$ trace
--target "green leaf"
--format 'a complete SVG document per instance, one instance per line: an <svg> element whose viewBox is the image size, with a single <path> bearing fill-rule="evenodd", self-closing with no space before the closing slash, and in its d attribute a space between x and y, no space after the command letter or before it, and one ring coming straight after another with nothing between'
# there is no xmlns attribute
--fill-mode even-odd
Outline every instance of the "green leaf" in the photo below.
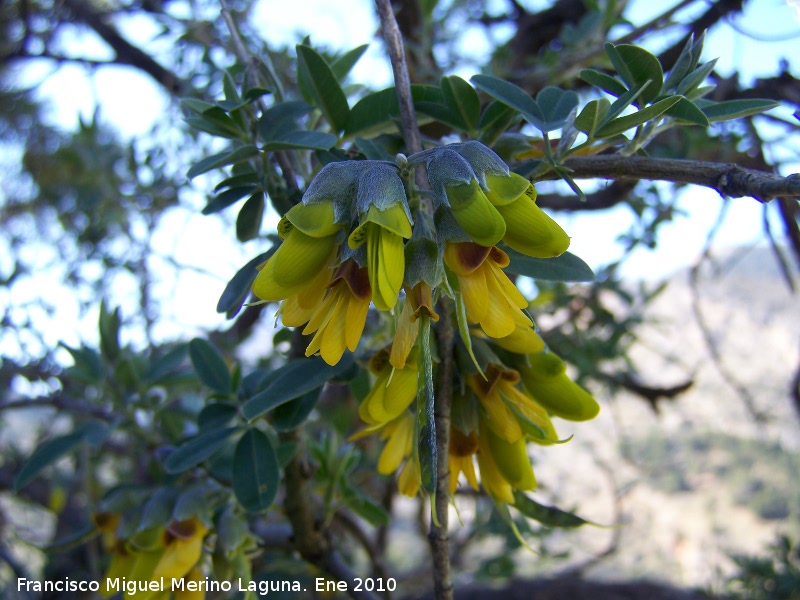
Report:
<svg viewBox="0 0 800 600"><path fill-rule="evenodd" d="M641 87L629 90L617 98L611 105L601 125L601 127L613 120L623 112L627 107L631 105L649 84L650 83L644 83Z"/></svg>
<svg viewBox="0 0 800 600"><path fill-rule="evenodd" d="M258 273L257 266L263 263L278 249L274 247L268 251L258 255L252 259L239 270L233 277L226 286L221 295L216 308L217 313L225 313L228 318L236 315L240 309L245 299L250 293L254 281Z"/></svg>
<svg viewBox="0 0 800 600"><path fill-rule="evenodd" d="M256 189L256 185L248 184L247 185L229 188L216 195L202 210L202 214L207 215L222 211L242 198L250 194Z"/></svg>
<svg viewBox="0 0 800 600"><path fill-rule="evenodd" d="M368 48L368 44L364 44L353 49L347 52L335 60L331 65L331 70L339 83L343 82L353 67Z"/></svg>
<svg viewBox="0 0 800 600"><path fill-rule="evenodd" d="M535 118L541 117L539 109L534 100L526 91L512 83L496 77L484 75L474 75L471 80L475 86L499 101L516 110L526 116Z"/></svg>
<svg viewBox="0 0 800 600"><path fill-rule="evenodd" d="M229 427L221 429L214 429L200 433L190 438L182 444L171 454L167 458L164 463L165 470L171 474L179 474L193 467L207 459L224 445L230 436L238 431L240 427Z"/></svg>
<svg viewBox="0 0 800 600"><path fill-rule="evenodd" d="M280 405L272 413L270 422L277 431L289 431L296 428L305 421L316 406L320 396L321 388L317 388L295 399Z"/></svg>
<svg viewBox="0 0 800 600"><path fill-rule="evenodd" d="M219 182L214 188L214 192L217 193L226 188L232 188L241 187L247 185L252 185L254 186L259 184L259 177L254 171L228 177Z"/></svg>
<svg viewBox="0 0 800 600"><path fill-rule="evenodd" d="M260 512L269 507L274 501L280 483L280 469L275 450L268 436L257 429L248 429L238 442L234 454L232 483L234 492L239 503L249 512Z"/></svg>
<svg viewBox="0 0 800 600"><path fill-rule="evenodd" d="M251 144L246 144L233 150L227 150L205 158L199 161L189 169L186 176L190 179L208 171L244 161L257 155L259 151L257 147Z"/></svg>
<svg viewBox="0 0 800 600"><path fill-rule="evenodd" d="M299 149L324 150L328 150L336 144L337 139L335 135L323 132L314 131L296 130L285 134L280 138L269 141L262 147L266 151L273 151Z"/></svg>
<svg viewBox="0 0 800 600"><path fill-rule="evenodd" d="M716 65L717 59L715 59L697 68L683 79L677 87L678 94L689 95L705 81Z"/></svg>
<svg viewBox="0 0 800 600"><path fill-rule="evenodd" d="M399 107L395 87L391 87L380 91L369 94L360 100L352 107L347 125L345 129L345 134L350 137L357 135L368 136L387 131L396 131L397 129L393 122L399 118ZM429 102L442 105L444 101L441 89L435 86L411 84L411 91L415 106L421 102Z"/></svg>
<svg viewBox="0 0 800 600"><path fill-rule="evenodd" d="M480 118L480 99L472 86L463 79L457 76L446 76L441 79L440 85L445 102L452 112L459 116L462 121L466 125L466 129L471 131L476 128Z"/></svg>
<svg viewBox="0 0 800 600"><path fill-rule="evenodd" d="M68 368L68 375L86 383L99 383L103 378L103 366L100 354L96 351L90 348L83 346L79 348L73 348L60 341L59 345L67 350L73 358L74 365Z"/></svg>
<svg viewBox="0 0 800 600"><path fill-rule="evenodd" d="M350 485L346 479L342 478L340 481L340 488L342 492L342 497L347 507L365 520L374 527L378 527L388 525L390 521L389 515L383 508L366 496L361 489Z"/></svg>
<svg viewBox="0 0 800 600"><path fill-rule="evenodd" d="M250 420L258 417L284 403L299 397L319 387L336 376L345 372L350 368L354 360L351 354L347 354L335 366L328 365L319 357L295 360L283 366L272 373L268 379L266 387L246 401L242 408L243 417Z"/></svg>
<svg viewBox="0 0 800 600"><path fill-rule="evenodd" d="M593 69L584 69L579 72L579 77L591 85L600 89L618 98L628 90L622 83L612 76Z"/></svg>
<svg viewBox="0 0 800 600"><path fill-rule="evenodd" d="M660 63L655 55L638 46L627 44L614 45L606 42L605 48L608 55L617 71L630 89L641 87L645 83L650 82L639 98L637 104L641 106L649 103L659 96L663 83L663 71Z"/></svg>
<svg viewBox="0 0 800 600"><path fill-rule="evenodd" d="M503 251L507 253L510 259L510 264L505 270L509 272L541 280L573 282L595 281L595 275L589 266L580 258L568 252L553 258L536 258L527 256L507 247L503 247Z"/></svg>
<svg viewBox="0 0 800 600"><path fill-rule="evenodd" d="M184 364L188 349L188 345L183 343L163 354L159 353L151 357L145 373L145 382L152 384L157 385L172 377L175 372Z"/></svg>
<svg viewBox="0 0 800 600"><path fill-rule="evenodd" d="M223 108L215 105L205 110L202 114L195 116L189 116L185 118L185 122L194 128L205 132L215 136L231 139L236 139L241 137L244 133L237 123L231 118Z"/></svg>
<svg viewBox="0 0 800 600"><path fill-rule="evenodd" d="M82 442L87 442L95 446L101 444L110 431L107 425L96 421L87 421L76 426L72 433L50 439L39 445L20 470L14 481L14 489L18 491L33 479L45 468L49 466L62 457L77 448Z"/></svg>
<svg viewBox="0 0 800 600"><path fill-rule="evenodd" d="M298 123L299 119L309 113L311 108L307 103L298 101L278 102L263 113L257 125L258 133L266 143L276 139L281 139L287 134L300 129Z"/></svg>
<svg viewBox="0 0 800 600"><path fill-rule="evenodd" d="M514 490L515 503L513 505L518 511L527 517L537 521L548 527L559 528L574 528L588 524L593 525L595 524L575 515L557 508L540 504L518 490Z"/></svg>
<svg viewBox="0 0 800 600"><path fill-rule="evenodd" d="M537 94L536 102L543 117L543 122L539 128L544 132L549 132L563 127L573 109L578 105L579 101L578 95L574 91L568 90L563 90L554 86L548 86L543 89Z"/></svg>
<svg viewBox="0 0 800 600"><path fill-rule="evenodd" d="M666 115L687 123L706 127L710 124L709 120L700 108L690 100L681 97L679 101L665 112Z"/></svg>
<svg viewBox="0 0 800 600"><path fill-rule="evenodd" d="M660 116L671 107L678 103L681 98L680 96L670 96L629 115L622 116L611 121L602 126L596 133L596 137L612 137Z"/></svg>
<svg viewBox="0 0 800 600"><path fill-rule="evenodd" d="M217 402L207 404L198 415L198 425L200 432L223 428L237 415L238 409L236 405L229 403Z"/></svg>
<svg viewBox="0 0 800 600"><path fill-rule="evenodd" d="M119 338L119 331L121 324L121 320L118 306L113 311L109 312L105 301L102 301L100 307L99 324L100 346L103 356L113 361L119 356L120 349Z"/></svg>
<svg viewBox="0 0 800 600"><path fill-rule="evenodd" d="M298 68L298 77L304 80L310 91L316 105L323 113L334 131L342 131L346 127L350 111L346 97L339 84L335 75L324 58L310 47L302 44L297 46Z"/></svg>
<svg viewBox="0 0 800 600"><path fill-rule="evenodd" d="M201 338L196 338L189 342L189 353L192 364L201 381L213 390L221 394L230 394L232 381L229 369L223 358L216 349L207 341Z"/></svg>
<svg viewBox="0 0 800 600"><path fill-rule="evenodd" d="M172 487L159 487L149 499L144 506L137 531L144 531L156 527L165 525L169 523L177 497L177 490Z"/></svg>
<svg viewBox="0 0 800 600"><path fill-rule="evenodd" d="M236 232L237 240L241 242L246 242L258 236L261 226L265 207L264 194L262 191L258 191L249 198L240 210L236 222Z"/></svg>
<svg viewBox="0 0 800 600"><path fill-rule="evenodd" d="M577 117L575 121L576 128L585 133L592 138L599 125L604 119L611 105L610 101L605 98L589 101Z"/></svg>
<svg viewBox="0 0 800 600"><path fill-rule="evenodd" d="M713 102L705 100L697 100L696 103L707 117L712 122L734 119L758 114L776 107L780 105L779 103L771 100L763 99L743 99L720 102Z"/></svg>
<svg viewBox="0 0 800 600"><path fill-rule="evenodd" d="M496 140L500 138L519 117L519 113L505 104L499 101L491 101L482 112L478 125L480 133L479 140L488 145L493 146Z"/></svg>

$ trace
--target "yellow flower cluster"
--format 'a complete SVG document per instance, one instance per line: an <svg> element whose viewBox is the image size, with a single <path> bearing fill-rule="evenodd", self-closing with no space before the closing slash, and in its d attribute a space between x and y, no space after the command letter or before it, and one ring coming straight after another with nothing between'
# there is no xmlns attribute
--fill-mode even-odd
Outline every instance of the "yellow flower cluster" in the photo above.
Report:
<svg viewBox="0 0 800 600"><path fill-rule="evenodd" d="M421 488L415 417L410 409L419 388L417 320L423 313L436 322L435 297L450 292L463 301L469 331L462 330L461 346L485 345L488 357L481 370L457 372L453 388L464 393L453 400L455 414L449 451L452 491L457 488L460 473L473 488L479 487L473 460L477 460L482 485L497 502L513 503L513 490L532 490L537 484L527 452L527 441L550 445L558 440L551 416L580 421L593 418L600 408L591 396L567 376L565 363L546 348L527 312L528 302L503 270L511 260L500 244L534 258L556 257L566 251L571 241L563 229L536 205L536 189L527 179L511 171L495 153L476 141L428 150L408 158L407 166L425 163L434 213L431 220L421 213L413 221L405 187L397 171L385 163L354 161L326 165L309 187L302 202L289 211L278 226L283 242L259 271L252 290L264 301L282 301L279 312L286 326L304 327L303 334L314 334L306 355L319 354L330 364L338 363L346 349L355 352L363 332L370 303L379 311L392 311L400 302L392 344L373 355L368 365L376 380L359 407L359 416L368 426L353 439L376 433L385 443L377 468L384 475L400 469L399 491L412 497Z"/></svg>
<svg viewBox="0 0 800 600"><path fill-rule="evenodd" d="M208 530L202 522L195 518L182 521L173 521L165 528L156 528L137 532L128 539L117 538L121 517L118 513L100 512L93 516L96 527L100 531L104 550L111 554L111 560L99 592L105 597L112 597L120 591L125 591L125 597L140 600L166 600L171 597L175 600L202 600L205 596L205 591L193 591L191 585L180 587L173 592L170 584L162 590L149 582L171 582L175 580L199 581L204 578L199 564L203 549L203 540ZM121 587L121 582L126 582L126 587Z"/></svg>
<svg viewBox="0 0 800 600"><path fill-rule="evenodd" d="M306 355L320 354L329 365L337 364L346 350L355 351L364 328L370 301L378 310L391 310L397 303L405 271L404 240L411 237L411 223L404 185L396 170L382 163L370 164L375 161L348 161L326 165L315 180L324 182L308 188L303 202L293 207L279 223L278 232L283 242L260 270L253 285L253 294L265 301L283 301L280 311L284 325L297 327L305 325L302 333L315 335L307 349ZM332 189L324 189L326 180Z"/></svg>

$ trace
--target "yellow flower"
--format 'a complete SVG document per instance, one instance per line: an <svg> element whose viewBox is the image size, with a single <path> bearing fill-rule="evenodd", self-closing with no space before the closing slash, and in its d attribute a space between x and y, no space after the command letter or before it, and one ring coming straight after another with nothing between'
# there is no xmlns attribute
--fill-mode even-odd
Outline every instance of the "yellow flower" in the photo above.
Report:
<svg viewBox="0 0 800 600"><path fill-rule="evenodd" d="M280 222L278 230L283 242L269 260L263 265L254 282L253 289L254 294L264 301L274 301L283 300L305 289L324 270L328 267L335 256L338 244L337 235L343 227L334 222L334 209L331 202L310 204L299 204L293 207Z"/></svg>
<svg viewBox="0 0 800 600"><path fill-rule="evenodd" d="M511 352L518 354L530 354L539 352L545 348L544 342L532 327L526 327L518 326L512 333L507 336L500 338L492 339L492 341L502 348Z"/></svg>
<svg viewBox="0 0 800 600"><path fill-rule="evenodd" d="M446 185L445 189L451 212L465 233L478 244L489 247L499 243L506 233L506 224L503 218L487 197L477 180L473 179L468 183L458 183Z"/></svg>
<svg viewBox="0 0 800 600"><path fill-rule="evenodd" d="M378 472L385 475L395 472L405 460L406 461L400 474L398 482L398 488L402 494L412 497L416 495L421 484L421 474L418 459L413 454L415 419L412 413L406 411L391 421L370 426L350 437L351 441L376 433L380 433L380 440L387 440L378 461Z"/></svg>
<svg viewBox="0 0 800 600"><path fill-rule="evenodd" d="M306 335L316 332L306 351L306 357L319 352L326 363L333 366L341 359L346 348L352 351L356 349L365 325L371 296L371 291L365 268L359 268L353 260L348 260L339 267L332 277L332 281L323 300L311 311L310 318L302 333ZM315 288L318 284L314 283L309 289Z"/></svg>
<svg viewBox="0 0 800 600"><path fill-rule="evenodd" d="M208 530L198 519L194 518L185 521L171 522L164 533L163 541L165 548L161 557L152 574L152 579L157 580L162 577L166 580L183 578L198 562L202 553L203 539Z"/></svg>
<svg viewBox="0 0 800 600"><path fill-rule="evenodd" d="M101 533L103 550L110 551L116 547L118 542L116 532L121 521L121 514L114 512L101 511L93 514L92 519L97 528Z"/></svg>
<svg viewBox="0 0 800 600"><path fill-rule="evenodd" d="M283 324L290 327L298 327L307 323L324 298L331 281L333 271L328 268L323 268L307 287L285 299L281 304L279 311Z"/></svg>
<svg viewBox="0 0 800 600"><path fill-rule="evenodd" d="M489 189L486 194L488 199L504 220L506 229L502 240L513 249L529 256L545 258L557 256L566 251L570 243L570 238L559 225L536 205L536 189L526 178L512 172L509 176L487 175L486 179Z"/></svg>
<svg viewBox="0 0 800 600"><path fill-rule="evenodd" d="M123 577L128 577L132 571L137 557L127 549L127 544L123 541L119 539L113 548L105 548L113 553L107 570L104 576L100 589L100 593L105 597L110 597L118 591L116 581Z"/></svg>
<svg viewBox="0 0 800 600"><path fill-rule="evenodd" d="M494 338L503 338L510 335L519 327L532 327L532 321L521 311L529 304L501 269L509 264L508 256L496 247L489 248L470 242L464 243L448 243L445 249L444 257L445 263L457 276L460 290L466 304L467 320L471 323L478 323L488 336Z"/></svg>
<svg viewBox="0 0 800 600"><path fill-rule="evenodd" d="M483 419L487 427L508 443L513 444L524 437L541 444L550 444L558 440L555 429L545 408L517 388L521 376L517 371L502 369L490 363L486 370L485 379L479 374L470 375L466 379L467 384L476 394L484 411Z"/></svg>
<svg viewBox="0 0 800 600"><path fill-rule="evenodd" d="M423 281L418 283L410 289L406 288L406 298L401 312L396 321L396 329L390 355L390 363L397 369L404 368L410 352L417 338L419 328L414 324L424 311L435 323L439 320L439 316L432 308L432 295L430 286Z"/></svg>
<svg viewBox="0 0 800 600"><path fill-rule="evenodd" d="M511 444L493 433L482 421L479 436L478 462L481 476L481 483L485 490L497 501L514 504L513 489L526 490L534 490L537 484L527 452L524 437Z"/></svg>
<svg viewBox="0 0 800 600"><path fill-rule="evenodd" d="M362 218L361 223L349 237L348 242L351 249L355 249L366 243L368 272L373 294L373 302L378 310L389 310L396 305L403 280L405 269L404 247L403 238L408 239L412 235L411 226L403 204L396 203L383 210L372 204Z"/></svg>
<svg viewBox="0 0 800 600"><path fill-rule="evenodd" d="M421 486L421 470L419 462L416 457L412 456L405 463L398 479L398 490L405 496L414 498L417 494Z"/></svg>
<svg viewBox="0 0 800 600"><path fill-rule="evenodd" d="M458 486L458 480L461 473L464 473L468 483L474 490L478 491L478 484L473 461L473 457L478 449L478 437L475 431L465 434L454 427L450 428L450 442L448 450L448 459L450 474L450 493L454 494Z"/></svg>
<svg viewBox="0 0 800 600"><path fill-rule="evenodd" d="M551 414L568 420L577 421L590 420L598 414L600 409L599 405L589 393L570 379L566 372L566 365L560 358L551 352L541 352L529 356L530 366L521 366L520 371L525 387L532 397Z"/></svg>
<svg viewBox="0 0 800 600"><path fill-rule="evenodd" d="M395 369L389 361L389 354L383 350L374 355L370 360L369 366L372 372L378 376L375 383L369 393L360 404L359 415L363 421L371 425L376 425L394 420L401 415L416 398L418 375L416 352L413 353L403 369Z"/></svg>
<svg viewBox="0 0 800 600"><path fill-rule="evenodd" d="M184 576L184 584L183 589L174 591L174 600L203 600L206 596L205 591L197 591L199 590L190 591L186 589L186 583L190 582L197 583L203 582L204 578L203 571L196 566L190 570L188 574Z"/></svg>

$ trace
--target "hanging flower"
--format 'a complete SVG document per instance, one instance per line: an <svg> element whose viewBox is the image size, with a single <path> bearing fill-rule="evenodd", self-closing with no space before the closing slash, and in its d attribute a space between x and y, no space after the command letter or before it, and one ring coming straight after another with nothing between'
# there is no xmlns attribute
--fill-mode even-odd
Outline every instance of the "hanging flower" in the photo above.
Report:
<svg viewBox="0 0 800 600"><path fill-rule="evenodd" d="M427 314L433 322L439 321L439 316L433 309L433 303L431 289L427 283L421 281L410 289L406 287L406 298L403 304L403 308L396 320L396 326L394 340L391 348L389 362L397 369L403 369L418 335L418 327L415 323L421 314Z"/></svg>
<svg viewBox="0 0 800 600"><path fill-rule="evenodd" d="M448 450L448 459L450 474L450 493L454 494L458 486L458 480L461 473L465 475L468 483L474 490L478 491L478 483L474 466L473 457L476 453L479 445L477 433L473 431L468 434L464 434L455 427L451 427L450 432L450 442Z"/></svg>
<svg viewBox="0 0 800 600"><path fill-rule="evenodd" d="M557 256L566 251L570 243L570 238L557 223L536 205L536 189L526 178L512 172L507 175L486 175L488 190L486 194L489 201L498 211L505 223L506 229L502 240L515 250L529 256L544 258Z"/></svg>
<svg viewBox="0 0 800 600"><path fill-rule="evenodd" d="M256 296L265 301L276 301L283 300L304 290L314 281L320 273L328 268L335 257L338 244L337 237L343 226L334 222L334 208L331 202L311 204L297 204L284 217L279 224L278 231L283 242L262 267L253 284L253 291Z"/></svg>
<svg viewBox="0 0 800 600"><path fill-rule="evenodd" d="M198 562L202 553L203 539L208 530L196 517L180 522L173 521L166 529L163 537L164 551L152 574L152 579L157 580L162 577L166 580L183 578Z"/></svg>
<svg viewBox="0 0 800 600"><path fill-rule="evenodd" d="M355 351L364 328L371 298L371 291L366 269L360 267L352 260L348 260L339 267L334 274L324 299L312 310L309 306L310 317L303 333L307 335L316 332L306 351L306 357L319 353L328 365L335 365L342 357L346 348ZM302 300L297 299L297 312L290 304L291 317L302 318L307 314L302 312ZM314 294L320 282L312 282L308 289Z"/></svg>
<svg viewBox="0 0 800 600"><path fill-rule="evenodd" d="M403 414L416 397L418 385L418 374L416 352L412 351L410 358L402 369L395 369L389 361L389 354L385 349L373 355L368 366L377 378L371 390L361 403L359 409L359 415L363 421L371 425L377 425L391 421Z"/></svg>
<svg viewBox="0 0 800 600"><path fill-rule="evenodd" d="M478 323L486 334L492 338L504 338L512 334L519 327L532 327L532 321L521 311L529 306L527 301L501 269L509 264L508 256L496 247L488 248L471 242L447 244L444 255L445 264L457 275L460 291L465 301L468 323Z"/></svg>
<svg viewBox="0 0 800 600"><path fill-rule="evenodd" d="M483 409L481 415L486 425L491 431L511 444L524 437L541 444L551 444L559 439L546 409L532 398L519 389L520 375L516 370L506 369L489 363L484 376L473 374L466 377L466 383L478 398Z"/></svg>
<svg viewBox="0 0 800 600"><path fill-rule="evenodd" d="M373 302L378 310L389 310L396 305L402 285L405 271L404 244L403 240L411 237L412 230L405 206L399 202L384 209L372 204L362 218L360 226L353 231L348 240L351 249L355 249L366 243L366 249L369 280L373 290Z"/></svg>
<svg viewBox="0 0 800 600"><path fill-rule="evenodd" d="M398 489L404 495L412 497L417 494L421 485L421 473L418 459L413 451L413 447L415 436L415 419L413 414L408 411L404 411L398 416L390 421L372 425L352 436L349 440L356 440L369 435L379 433L380 439L386 441L378 461L377 471L382 474L387 475L395 472L405 461L398 480Z"/></svg>
<svg viewBox="0 0 800 600"><path fill-rule="evenodd" d="M572 421L583 421L592 419L598 414L600 409L599 405L591 395L566 374L566 365L558 356L548 351L530 355L528 358L530 365L520 365L520 373L526 389L550 414Z"/></svg>

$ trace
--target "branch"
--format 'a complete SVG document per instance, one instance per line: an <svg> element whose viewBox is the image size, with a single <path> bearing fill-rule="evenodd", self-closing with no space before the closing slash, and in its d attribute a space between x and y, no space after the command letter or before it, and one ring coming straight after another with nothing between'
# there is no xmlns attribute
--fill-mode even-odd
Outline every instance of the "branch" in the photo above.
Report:
<svg viewBox="0 0 800 600"><path fill-rule="evenodd" d="M80 0L62 0L62 3L76 19L93 29L114 51L116 55L116 62L137 68L148 74L160 84L172 95L179 95L184 94L189 90L190 86L176 75L157 62L148 54L124 39L114 27L105 22L104 15L93 10L90 3Z"/></svg>
<svg viewBox="0 0 800 600"><path fill-rule="evenodd" d="M422 146L411 93L411 85L407 66L402 37L389 0L376 0L376 5L381 25L381 29L393 69L393 73L399 104L403 134L406 142L406 150L410 155L422 150Z"/></svg>
<svg viewBox="0 0 800 600"><path fill-rule="evenodd" d="M639 156L599 155L600 156L572 157L565 160L563 165L571 169L571 176L576 179L591 179L602 178L620 180L657 180L678 183L699 185L716 190L722 196L735 198L750 196L762 202L767 202L777 197L790 198L800 198L800 174L794 174L784 177L767 172L744 168L732 163L725 163L689 160L655 158ZM542 179L557 179L556 173L548 173Z"/></svg>
<svg viewBox="0 0 800 600"><path fill-rule="evenodd" d="M53 408L70 412L84 416L90 416L106 422L113 422L116 418L114 414L102 408L89 403L83 402L65 397L61 395L55 395L46 397L28 398L0 403L0 411L19 409L44 408Z"/></svg>

